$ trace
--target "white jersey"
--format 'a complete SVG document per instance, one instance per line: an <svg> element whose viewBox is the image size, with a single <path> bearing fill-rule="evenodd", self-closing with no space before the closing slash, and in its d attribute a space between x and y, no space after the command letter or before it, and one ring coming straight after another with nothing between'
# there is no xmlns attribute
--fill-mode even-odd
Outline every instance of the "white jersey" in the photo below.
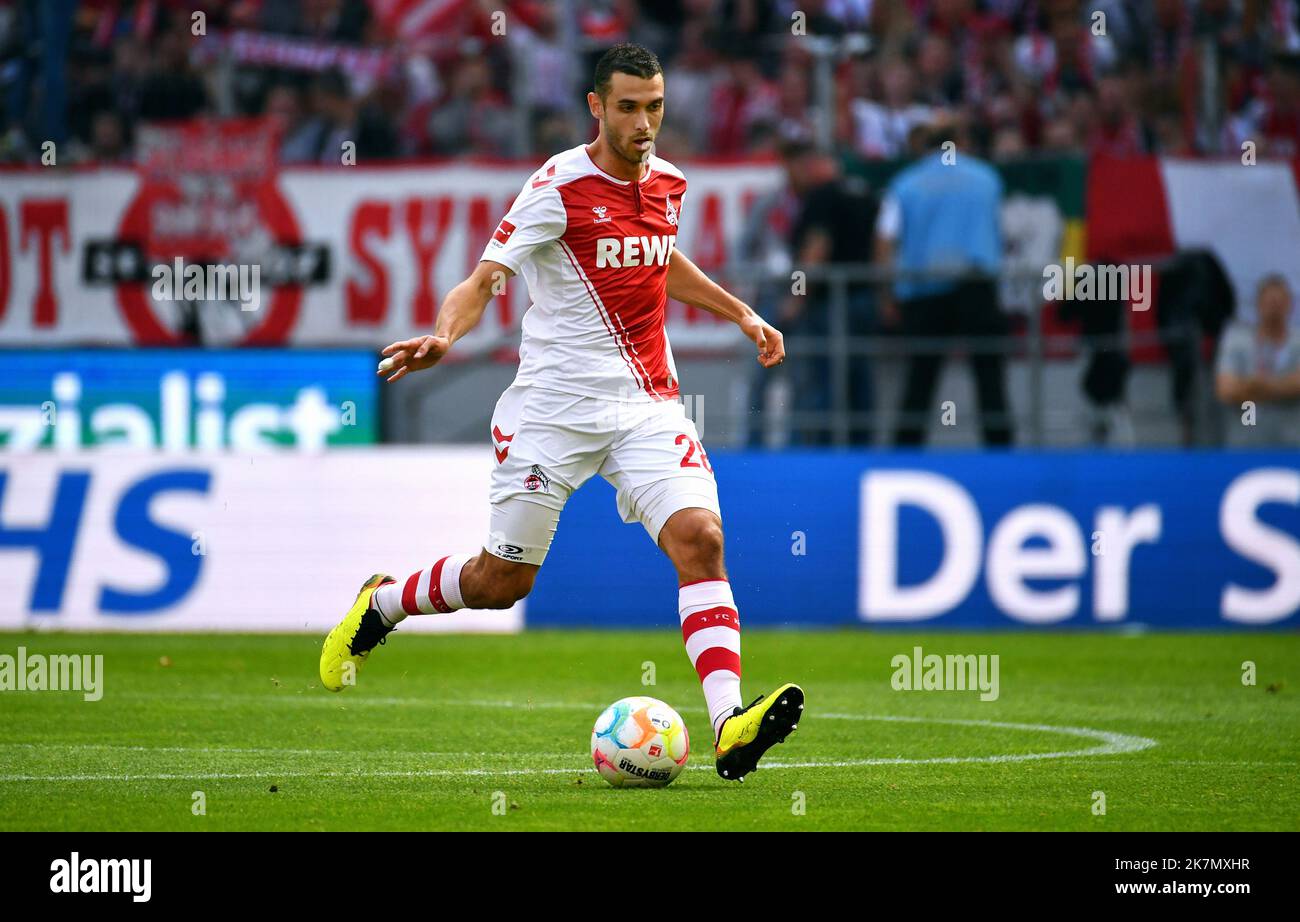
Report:
<svg viewBox="0 0 1300 922"><path fill-rule="evenodd" d="M526 183L486 247L481 259L500 263L525 279L533 302L523 317L519 369L514 382L590 397L647 401L676 399L680 388L664 325L667 302L667 274L686 186L683 173L665 160L652 155L647 172L638 183L607 175L593 162L584 144L551 157Z"/></svg>

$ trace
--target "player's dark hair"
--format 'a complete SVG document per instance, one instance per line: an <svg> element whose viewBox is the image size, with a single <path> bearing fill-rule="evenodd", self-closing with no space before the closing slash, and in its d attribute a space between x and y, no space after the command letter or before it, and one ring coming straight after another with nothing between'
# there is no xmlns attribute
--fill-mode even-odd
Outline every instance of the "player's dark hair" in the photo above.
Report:
<svg viewBox="0 0 1300 922"><path fill-rule="evenodd" d="M648 79L663 72L656 54L641 45L630 43L620 43L609 48L601 57L596 65L594 75L594 91L603 101L610 90L612 75L617 72Z"/></svg>

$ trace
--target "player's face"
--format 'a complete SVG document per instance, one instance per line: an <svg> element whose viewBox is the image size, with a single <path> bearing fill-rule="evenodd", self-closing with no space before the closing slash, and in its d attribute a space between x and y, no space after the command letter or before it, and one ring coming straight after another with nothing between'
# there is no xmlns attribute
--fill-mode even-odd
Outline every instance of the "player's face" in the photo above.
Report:
<svg viewBox="0 0 1300 922"><path fill-rule="evenodd" d="M610 89L603 100L596 98L600 111L595 113L601 120L606 142L615 154L633 163L641 163L649 157L663 117L664 107L664 85L662 73L647 79L616 71L611 77Z"/></svg>

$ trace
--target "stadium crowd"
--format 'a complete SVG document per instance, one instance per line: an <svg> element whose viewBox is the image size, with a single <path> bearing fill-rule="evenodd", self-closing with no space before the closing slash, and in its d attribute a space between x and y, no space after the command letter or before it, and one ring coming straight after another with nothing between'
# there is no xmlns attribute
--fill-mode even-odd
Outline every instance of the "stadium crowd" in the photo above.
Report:
<svg viewBox="0 0 1300 922"><path fill-rule="evenodd" d="M994 159L1030 153L1214 153L1238 150L1245 139L1276 155L1300 152L1300 5L1294 0L746 0L527 0L448 0L433 4L396 0L243 0L206 4L159 0L0 0L0 161L35 160L42 140L72 141L78 160L127 160L140 122L205 114L275 116L282 125L286 161L334 160L329 139L344 132L358 139L358 155L373 158L436 156L536 157L582 140L591 123L580 116L590 59L614 41L637 41L658 52L673 87L659 150L668 157L760 155L774 152L782 138L813 135L818 112L817 59L827 38L835 100L830 129L840 150L870 159L903 155L909 129L940 114L959 121ZM1213 59L1218 99L1207 105L1201 71ZM193 8L206 9L202 35L194 35Z"/></svg>
<svg viewBox="0 0 1300 922"><path fill-rule="evenodd" d="M631 40L655 50L666 70L669 103L657 150L666 157L772 157L783 163L787 182L756 204L735 255L743 261L846 264L924 273L934 253L961 249L981 272L956 288L941 285L851 286L846 333L965 338L1003 335L1009 330L991 285L1002 252L997 223L1001 185L987 173L971 174L971 189L988 183L988 195L934 205L954 212L933 234L898 228L898 211L921 194L905 181L869 190L842 169L854 160L912 160L923 171L939 127L987 161L1037 156L1234 155L1249 141L1261 157L1300 156L1300 0L438 0L243 0L206 4L177 0L0 0L0 162L38 162L45 141L56 141L62 162L126 163L135 159L142 125L206 115L261 118L276 128L281 162L338 164L343 140L354 140L357 161L431 157L542 158L593 136L584 98L594 59L612 43ZM1253 334L1235 331L1219 370L1218 397L1230 405L1243 393L1292 406L1299 397L1300 338L1282 323ZM943 354L929 352L910 359L893 444L920 444ZM759 286L754 305L797 337L828 338L828 292L815 286L803 302ZM986 444L1013 443L1001 355L974 358ZM796 416L816 420L831 410L830 368L824 353L791 362ZM1122 404L1128 365L1115 346L1096 349L1082 387L1099 412ZM846 386L852 443L871 442L880 431L869 361L857 358ZM1082 332L1099 344L1119 334L1122 305L1082 312ZM1192 362L1171 348L1176 407L1187 418ZM761 440L764 379L754 381L749 441ZM793 426L796 443L824 443L830 430L819 422ZM1260 297L1291 305L1291 292L1274 279ZM944 240L943 226L987 229Z"/></svg>

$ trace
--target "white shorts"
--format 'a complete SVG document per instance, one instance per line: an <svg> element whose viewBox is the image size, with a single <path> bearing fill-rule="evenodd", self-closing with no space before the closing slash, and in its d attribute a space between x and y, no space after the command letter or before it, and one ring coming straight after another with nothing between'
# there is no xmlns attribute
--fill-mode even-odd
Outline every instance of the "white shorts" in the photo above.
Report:
<svg viewBox="0 0 1300 922"><path fill-rule="evenodd" d="M490 426L496 457L490 493L492 507L487 551L503 559L541 565L549 549L561 511L570 495L594 474L602 475L617 491L617 509L624 522L640 521L656 544L663 525L676 510L699 506L720 515L715 479L694 424L679 401L637 403L569 394L533 386L511 385L498 400Z"/></svg>

